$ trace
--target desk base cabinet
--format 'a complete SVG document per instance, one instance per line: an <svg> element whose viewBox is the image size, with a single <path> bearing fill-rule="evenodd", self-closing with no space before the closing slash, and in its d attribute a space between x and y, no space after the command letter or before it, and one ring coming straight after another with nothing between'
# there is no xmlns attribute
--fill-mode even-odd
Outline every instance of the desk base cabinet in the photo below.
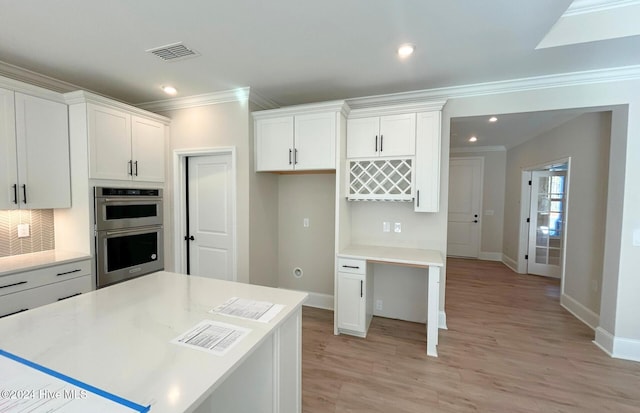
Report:
<svg viewBox="0 0 640 413"><path fill-rule="evenodd" d="M364 260L358 260L338 258L337 287L337 324L339 333L348 334L365 338L373 315L373 275L371 269Z"/></svg>

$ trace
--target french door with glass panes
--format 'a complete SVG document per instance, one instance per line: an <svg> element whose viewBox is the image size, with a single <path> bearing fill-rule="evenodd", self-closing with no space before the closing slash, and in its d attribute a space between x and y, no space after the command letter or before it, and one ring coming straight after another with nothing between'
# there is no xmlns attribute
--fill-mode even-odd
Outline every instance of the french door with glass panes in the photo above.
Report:
<svg viewBox="0 0 640 413"><path fill-rule="evenodd" d="M566 204L566 171L533 171L531 182L531 201L528 258L528 273L532 274L559 278L561 274L563 257Z"/></svg>

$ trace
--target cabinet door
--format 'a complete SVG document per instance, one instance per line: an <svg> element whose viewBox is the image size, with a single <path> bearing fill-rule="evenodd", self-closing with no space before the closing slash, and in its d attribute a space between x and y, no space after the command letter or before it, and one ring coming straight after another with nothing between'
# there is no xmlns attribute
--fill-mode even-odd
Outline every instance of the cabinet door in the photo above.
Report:
<svg viewBox="0 0 640 413"><path fill-rule="evenodd" d="M362 158L378 156L379 150L379 117L371 117L367 118L347 119L347 158Z"/></svg>
<svg viewBox="0 0 640 413"><path fill-rule="evenodd" d="M133 167L133 179L139 181L160 182L164 182L165 148L165 129L164 124L155 121L140 117L132 116L131 120L132 130L132 140L131 140Z"/></svg>
<svg viewBox="0 0 640 413"><path fill-rule="evenodd" d="M330 113L315 114L295 116L295 155L294 170L311 170L336 169L336 158L335 154L336 142L336 113Z"/></svg>
<svg viewBox="0 0 640 413"><path fill-rule="evenodd" d="M131 180L131 116L125 112L90 104L88 105L89 166L91 179L106 179Z"/></svg>
<svg viewBox="0 0 640 413"><path fill-rule="evenodd" d="M416 126L416 113L409 114L393 115L380 117L380 129L379 156L411 156L415 155Z"/></svg>
<svg viewBox="0 0 640 413"><path fill-rule="evenodd" d="M293 116L288 116L279 118L263 119L256 120L256 171L285 171L293 169L293 145L294 127Z"/></svg>
<svg viewBox="0 0 640 413"><path fill-rule="evenodd" d="M366 296L365 276L360 274L342 273L338 273L338 328L365 334L366 310L365 306L366 300Z"/></svg>
<svg viewBox="0 0 640 413"><path fill-rule="evenodd" d="M0 183L1 187L0 194L0 210L13 209L18 208L16 190L17 192L17 160L15 126L14 92L9 90L0 89Z"/></svg>
<svg viewBox="0 0 640 413"><path fill-rule="evenodd" d="M17 148L18 160L19 199L21 208L37 209L48 208L69 208L71 203L68 115L67 104L48 100L16 92L15 99Z"/></svg>
<svg viewBox="0 0 640 413"><path fill-rule="evenodd" d="M441 114L438 110L437 112L432 112L418 113L417 119L416 154L415 165L415 197L414 210L417 212L438 212L439 208L440 177L441 139L440 134Z"/></svg>

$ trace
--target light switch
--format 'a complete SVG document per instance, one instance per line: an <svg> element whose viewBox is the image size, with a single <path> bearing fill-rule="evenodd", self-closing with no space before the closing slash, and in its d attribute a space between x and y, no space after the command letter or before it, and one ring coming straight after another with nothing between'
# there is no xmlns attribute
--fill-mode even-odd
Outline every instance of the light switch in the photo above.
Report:
<svg viewBox="0 0 640 413"><path fill-rule="evenodd" d="M384 223L383 221L383 232L390 232L390 222L385 221Z"/></svg>
<svg viewBox="0 0 640 413"><path fill-rule="evenodd" d="M30 229L29 224L18 224L17 226L18 238L30 237Z"/></svg>
<svg viewBox="0 0 640 413"><path fill-rule="evenodd" d="M401 223L397 222L394 225L394 232L399 233L401 232Z"/></svg>
<svg viewBox="0 0 640 413"><path fill-rule="evenodd" d="M309 219L310 218L304 218L303 221L303 225L306 229L307 228L310 226Z"/></svg>

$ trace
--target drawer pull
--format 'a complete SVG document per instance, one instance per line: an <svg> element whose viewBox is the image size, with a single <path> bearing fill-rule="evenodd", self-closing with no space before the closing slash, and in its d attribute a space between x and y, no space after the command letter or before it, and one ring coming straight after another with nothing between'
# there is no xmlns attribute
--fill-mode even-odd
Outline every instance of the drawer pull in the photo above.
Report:
<svg viewBox="0 0 640 413"><path fill-rule="evenodd" d="M82 270L80 269L77 269L69 271L65 272L59 273L55 276L60 276L69 274L79 272Z"/></svg>
<svg viewBox="0 0 640 413"><path fill-rule="evenodd" d="M19 282L11 284L0 286L0 288L6 288L15 286L25 284L27 284L27 281L23 281Z"/></svg>
<svg viewBox="0 0 640 413"><path fill-rule="evenodd" d="M363 295L363 280L361 280L361 289L360 296L362 299Z"/></svg>
<svg viewBox="0 0 640 413"><path fill-rule="evenodd" d="M77 293L64 297L60 298L59 297L57 301L60 301L68 299L82 294L83 293Z"/></svg>
<svg viewBox="0 0 640 413"><path fill-rule="evenodd" d="M358 266L342 265L343 268L357 269L361 268Z"/></svg>
<svg viewBox="0 0 640 413"><path fill-rule="evenodd" d="M0 318L6 317L12 315L20 313L29 310L25 308L26 309L21 309L17 311L5 314L0 316Z"/></svg>

